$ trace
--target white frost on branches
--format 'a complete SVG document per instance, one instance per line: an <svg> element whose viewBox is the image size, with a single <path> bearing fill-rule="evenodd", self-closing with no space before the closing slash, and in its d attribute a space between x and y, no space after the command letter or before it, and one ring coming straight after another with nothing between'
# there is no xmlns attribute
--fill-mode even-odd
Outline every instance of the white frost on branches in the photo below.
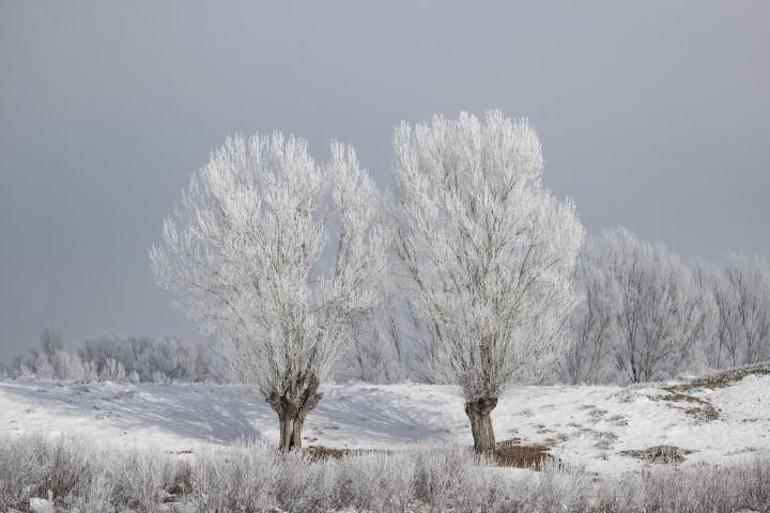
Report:
<svg viewBox="0 0 770 513"><path fill-rule="evenodd" d="M186 314L223 343L223 351L240 381L257 386L266 398L279 396L295 403L306 388L316 388L339 347L350 338L353 321L378 304L378 288L386 270L387 230L380 221L380 199L366 171L361 168L352 148L332 142L330 162L319 166L309 154L305 139L277 134L228 138L224 146L212 153L209 163L194 175L173 215L165 220L162 245L150 249L153 270L160 285L175 292Z"/></svg>
<svg viewBox="0 0 770 513"><path fill-rule="evenodd" d="M393 210L398 219L398 251L409 279L408 296L422 320L429 325L447 352L452 369L468 401L498 396L510 382L538 380L565 346L566 320L576 301L571 280L577 256L585 235L571 200L560 201L542 184L543 162L540 141L526 120L511 120L498 111L490 111L482 121L465 112L455 121L437 115L429 122L411 126L405 123L396 129L394 138L397 199Z"/></svg>
<svg viewBox="0 0 770 513"><path fill-rule="evenodd" d="M642 382L674 376L683 370L691 370L698 365L703 346L715 328L717 309L710 292L699 281L691 266L660 244L640 240L628 230L621 228L608 230L587 244L579 266L578 281L585 300L573 321L574 344L566 362L566 369L572 382L606 381L611 359L621 382Z"/></svg>
<svg viewBox="0 0 770 513"><path fill-rule="evenodd" d="M770 358L770 258L756 256L752 257L741 254L733 254L721 265L703 266L703 273L717 303L719 314L719 321L710 352L710 363L717 368L727 366L748 365Z"/></svg>

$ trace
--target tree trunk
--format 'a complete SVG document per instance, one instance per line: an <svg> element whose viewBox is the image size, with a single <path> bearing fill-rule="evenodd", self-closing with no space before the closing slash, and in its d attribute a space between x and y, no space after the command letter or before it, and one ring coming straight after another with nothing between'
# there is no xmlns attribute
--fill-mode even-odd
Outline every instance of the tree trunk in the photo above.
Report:
<svg viewBox="0 0 770 513"><path fill-rule="evenodd" d="M284 452L302 448L302 428L307 415L318 403L322 399L322 394L318 392L318 386L316 385L308 388L301 394L300 399L296 403L292 402L285 396L280 396L274 393L267 401L278 415L280 435L279 449Z"/></svg>
<svg viewBox="0 0 770 513"><path fill-rule="evenodd" d="M474 441L474 448L477 454L488 454L494 452L496 444L491 419L491 411L496 407L498 398L481 398L465 403L465 411L470 420L472 433Z"/></svg>
<svg viewBox="0 0 770 513"><path fill-rule="evenodd" d="M283 413L283 417L279 412L280 438L279 447L282 452L286 452L301 447L301 432L295 441L295 435L296 413L289 411Z"/></svg>
<svg viewBox="0 0 770 513"><path fill-rule="evenodd" d="M307 414L311 410L307 409L303 412L301 411L296 418L294 422L292 433L292 448L301 448L302 444L301 437L304 420Z"/></svg>

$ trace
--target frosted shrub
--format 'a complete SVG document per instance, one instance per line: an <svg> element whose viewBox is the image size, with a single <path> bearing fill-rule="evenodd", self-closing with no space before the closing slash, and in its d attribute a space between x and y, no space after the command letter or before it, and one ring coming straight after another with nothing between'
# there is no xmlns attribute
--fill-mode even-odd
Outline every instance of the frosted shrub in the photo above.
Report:
<svg viewBox="0 0 770 513"><path fill-rule="evenodd" d="M51 493L53 497L62 498L81 493L82 487L90 481L93 465L89 458L90 452L82 440L66 438L60 438L51 450L41 439L31 456L41 465L43 472L41 478L33 492L37 497L44 497Z"/></svg>
<svg viewBox="0 0 770 513"><path fill-rule="evenodd" d="M215 450L204 450L193 462L191 481L193 500L196 510L201 513L226 513L234 511L249 512L269 511L276 503L273 493L278 474L274 453L262 446L247 446L229 449Z"/></svg>
<svg viewBox="0 0 770 513"><path fill-rule="evenodd" d="M21 444L15 439L3 437L0 442L0 511L5 511L18 506L23 503L34 483L39 482L43 469L28 456L30 443Z"/></svg>
<svg viewBox="0 0 770 513"><path fill-rule="evenodd" d="M100 472L92 478L88 484L83 489L81 495L74 497L72 502L73 510L77 510L80 513L108 513L116 510L112 504L112 488L111 481L106 472Z"/></svg>
<svg viewBox="0 0 770 513"><path fill-rule="evenodd" d="M35 359L33 363L34 374L38 377L45 379L53 379L55 376L55 372L54 368L49 359L45 354L38 354Z"/></svg>
<svg viewBox="0 0 770 513"><path fill-rule="evenodd" d="M531 490L528 495L536 499L539 510L546 511L567 511L574 513L596 511L593 485L591 475L580 472L565 472L556 464L547 464L533 492Z"/></svg>
<svg viewBox="0 0 770 513"><path fill-rule="evenodd" d="M54 370L54 378L62 380L73 380L83 382L87 382L96 381L98 374L95 365L91 362L84 362L77 354L62 350L57 350L53 355L51 359Z"/></svg>
<svg viewBox="0 0 770 513"><path fill-rule="evenodd" d="M30 436L22 438L1 438L0 443L0 510L23 507L30 497L46 497L51 496L56 500L64 500L76 495L82 495L91 479L98 461L90 458L92 452L82 440L68 437L60 437L54 440L48 440L40 436Z"/></svg>
<svg viewBox="0 0 770 513"><path fill-rule="evenodd" d="M153 383L164 384L170 384L171 380L168 376L161 372L157 370L156 370L152 373L152 377L151 380Z"/></svg>
<svg viewBox="0 0 770 513"><path fill-rule="evenodd" d="M283 454L259 444L197 450L192 456L142 450L128 451L94 447L79 438L27 436L0 438L0 511L28 511L30 498L52 498L57 512L104 513L119 512L252 513L288 511L358 513L445 512L462 513L466 512L675 513L734 513L741 510L770 513L770 459L763 457L733 466L717 467L704 465L675 468L664 467L616 476L599 476L553 464L531 477L514 478L508 469L495 468L466 449L439 444L389 453L367 453L313 462L300 453Z"/></svg>
<svg viewBox="0 0 770 513"><path fill-rule="evenodd" d="M278 462L278 478L275 483L274 491L279 507L284 510L297 511L324 511L338 509L349 503L349 496L340 492L337 461L325 461L311 464L302 454L286 454L279 457Z"/></svg>
<svg viewBox="0 0 770 513"><path fill-rule="evenodd" d="M344 459L339 462L339 481L349 495L351 505L358 510L399 513L406 510L413 496L413 484L415 476L416 465L413 457L406 453L401 452L392 454L367 454Z"/></svg>
<svg viewBox="0 0 770 513"><path fill-rule="evenodd" d="M104 367L100 370L99 379L103 381L124 382L126 381L126 371L124 365L119 361L109 357L105 362Z"/></svg>
<svg viewBox="0 0 770 513"><path fill-rule="evenodd" d="M218 382L222 381L217 359L211 350L202 344L191 344L174 337L161 338L106 335L90 340L71 348L64 348L59 335L49 327L44 331L40 346L0 370L0 377L34 376L46 379L55 379L90 383L102 380L114 381L170 383L179 382Z"/></svg>
<svg viewBox="0 0 770 513"><path fill-rule="evenodd" d="M476 457L465 448L445 446L439 446L417 451L415 455L415 462L414 493L417 498L440 510L455 502L464 499L467 484L474 473L479 470L475 466Z"/></svg>
<svg viewBox="0 0 770 513"><path fill-rule="evenodd" d="M173 460L156 451L141 452L137 451L132 451L119 458L115 458L110 471L113 483L115 487L114 493L120 504L133 509L146 512L157 512L161 503L170 495L169 490L178 487L176 467ZM182 462L177 462L178 466Z"/></svg>

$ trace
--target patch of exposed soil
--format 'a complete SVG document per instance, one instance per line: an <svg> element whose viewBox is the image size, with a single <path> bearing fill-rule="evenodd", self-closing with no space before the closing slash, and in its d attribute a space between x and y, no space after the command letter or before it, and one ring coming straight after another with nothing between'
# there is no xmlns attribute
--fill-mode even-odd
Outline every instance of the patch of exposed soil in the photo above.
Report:
<svg viewBox="0 0 770 513"><path fill-rule="evenodd" d="M638 450L629 450L621 451L620 454L647 461L653 463L676 464L684 462L685 456L691 454L692 450L685 449L674 446L662 445Z"/></svg>

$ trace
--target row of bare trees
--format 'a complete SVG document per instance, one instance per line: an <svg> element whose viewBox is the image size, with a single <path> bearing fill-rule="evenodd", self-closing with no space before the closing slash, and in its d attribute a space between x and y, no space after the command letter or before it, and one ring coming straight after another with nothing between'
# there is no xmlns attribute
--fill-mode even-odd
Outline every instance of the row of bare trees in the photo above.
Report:
<svg viewBox="0 0 770 513"><path fill-rule="evenodd" d="M306 416L321 399L320 387L340 349L355 341L358 327L388 296L416 319L417 328L441 346L446 373L461 386L477 452L493 451L495 443L490 414L503 390L512 382L536 380L563 350L568 317L576 301L571 279L584 234L572 202L557 199L542 183L543 160L538 137L525 120L512 120L493 110L482 121L469 113L452 120L438 115L428 122L399 126L394 134L395 181L391 197L381 197L351 147L332 142L330 161L317 164L303 139L277 134L230 138L192 178L172 216L165 220L162 243L150 250L152 267L160 285L175 292L186 314L220 342L229 365L240 381L254 386L279 416L281 449L301 447L301 429Z"/></svg>
<svg viewBox="0 0 770 513"><path fill-rule="evenodd" d="M718 262L686 261L666 249L662 244L642 241L625 228L607 230L595 237L588 237L577 262L574 284L579 300L571 317L567 335L571 343L547 380L570 383L608 383L619 384L676 378L683 375L755 364L770 359L770 259L733 253ZM336 378L386 383L408 380L432 383L449 383L452 377L446 374L446 354L429 331L413 329L416 324L409 311L396 311L389 305L358 330L352 345L342 355L335 372Z"/></svg>
<svg viewBox="0 0 770 513"><path fill-rule="evenodd" d="M641 382L674 377L679 373L748 365L770 358L770 259L734 254L720 264L684 261L661 244L642 241L625 229L613 229L587 241L575 272L576 286L583 297L571 319L572 344L561 365L564 377L572 383L623 382Z"/></svg>
<svg viewBox="0 0 770 513"><path fill-rule="evenodd" d="M488 452L496 446L490 416L501 394L510 384L550 379L558 361L563 377L572 382L639 382L670 377L687 370L752 363L768 356L770 332L770 272L767 260L734 256L722 266L687 263L659 244L642 241L625 229L613 229L587 241L571 200L559 200L542 184L543 160L539 139L526 120L513 120L494 110L481 119L463 112L456 120L437 115L428 122L399 125L393 134L394 182L388 197L379 193L351 147L332 142L329 162L314 161L303 139L278 133L230 138L192 178L173 214L164 223L162 243L151 249L152 268L160 285L175 292L185 313L217 341L234 378L255 388L278 414L282 450L301 447L303 420L322 398L321 386L341 352L362 379L393 382L406 377L460 384L477 452ZM419 366L403 366L403 361L419 361Z"/></svg>
<svg viewBox="0 0 770 513"><path fill-rule="evenodd" d="M733 254L721 264L699 264L696 271L699 280L708 293L712 295L715 305L713 329L706 338L708 344L706 350L707 363L714 368L734 367L740 365L747 365L770 359L770 259L756 256L751 257L741 254Z"/></svg>

